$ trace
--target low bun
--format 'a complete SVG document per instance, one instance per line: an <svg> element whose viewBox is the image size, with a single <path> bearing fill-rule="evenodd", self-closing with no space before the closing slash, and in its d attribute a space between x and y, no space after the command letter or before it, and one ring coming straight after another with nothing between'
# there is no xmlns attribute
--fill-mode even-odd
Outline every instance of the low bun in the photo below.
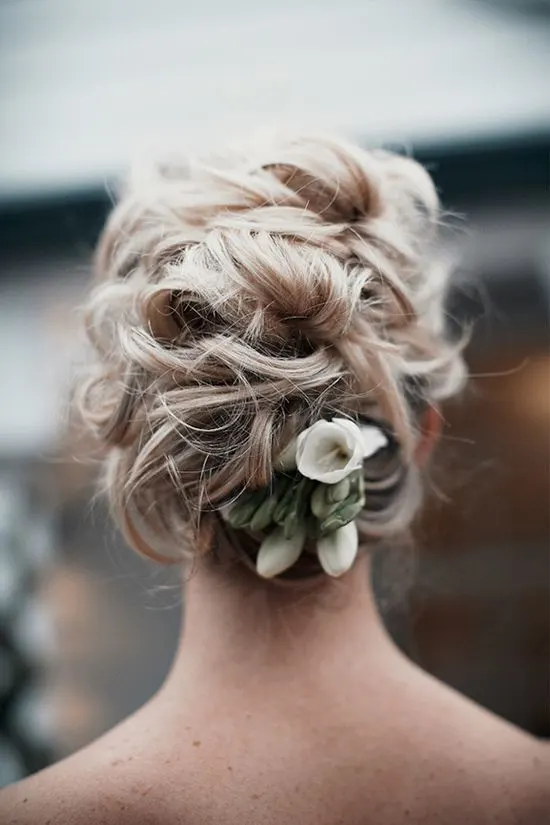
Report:
<svg viewBox="0 0 550 825"><path fill-rule="evenodd" d="M422 408L459 390L465 375L459 349L445 339L442 307L446 275L433 256L440 208L431 179L414 161L382 152L367 152L330 137L303 137L277 141L244 156L230 155L216 161L160 167L152 177L134 179L111 214L99 244L97 262L99 280L87 304L87 329L95 356L76 393L80 413L105 451L107 486L114 510L131 544L152 557L172 560L229 545L234 553L248 556L257 543L225 524L219 511L245 489L269 485L277 453L296 433L321 416L344 415L377 421L389 434L388 449L365 466L366 505L358 520L362 540L369 543L406 527L421 499L418 473L412 460Z"/></svg>

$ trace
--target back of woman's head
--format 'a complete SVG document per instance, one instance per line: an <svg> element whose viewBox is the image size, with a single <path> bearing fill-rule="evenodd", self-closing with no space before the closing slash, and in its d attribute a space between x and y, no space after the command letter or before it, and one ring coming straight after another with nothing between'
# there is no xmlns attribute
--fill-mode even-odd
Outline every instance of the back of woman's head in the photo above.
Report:
<svg viewBox="0 0 550 825"><path fill-rule="evenodd" d="M163 167L130 183L111 215L100 242L97 259L100 281L89 301L86 320L96 359L77 396L82 415L105 449L108 492L117 517L132 545L152 557L178 559L201 553L230 553L252 564L266 530L238 529L226 517L229 506L251 490L269 488L277 468L277 457L298 434L320 419L343 418L381 428L386 445L363 463L364 496L357 520L362 547L406 528L420 501L419 472L414 458L425 410L457 391L464 377L459 350L446 340L443 311L446 273L434 254L440 215L437 195L429 176L415 161L383 152L368 152L334 138L301 136L274 141L246 153ZM320 569L307 545L299 563L311 572Z"/></svg>

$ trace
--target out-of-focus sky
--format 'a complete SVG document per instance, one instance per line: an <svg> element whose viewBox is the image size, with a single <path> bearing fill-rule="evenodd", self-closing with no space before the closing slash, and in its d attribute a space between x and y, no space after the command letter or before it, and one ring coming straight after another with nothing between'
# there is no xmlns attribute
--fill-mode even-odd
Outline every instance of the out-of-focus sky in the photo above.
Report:
<svg viewBox="0 0 550 825"><path fill-rule="evenodd" d="M154 0L3 0L0 6L0 199L99 184L126 166L129 156L161 146L195 146L215 142L259 125L293 125L335 128L358 137L407 143L478 137L539 128L550 122L550 18L525 12L533 4L474 0L246 0Z"/></svg>

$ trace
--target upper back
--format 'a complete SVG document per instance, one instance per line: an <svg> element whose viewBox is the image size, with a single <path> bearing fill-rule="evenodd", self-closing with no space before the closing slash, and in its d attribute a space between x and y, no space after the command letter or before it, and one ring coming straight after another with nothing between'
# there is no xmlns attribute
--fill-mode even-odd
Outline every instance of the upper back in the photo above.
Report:
<svg viewBox="0 0 550 825"><path fill-rule="evenodd" d="M65 822L76 825L125 824L245 825L260 822L272 825L294 822L304 825L356 825L413 822L453 825L484 823L539 825L550 821L550 748L513 728L412 667L384 684L379 696L366 697L362 705L334 700L334 708L305 708L299 697L293 713L272 713L267 707L182 708L179 715L160 697L87 749L5 792L0 807L5 825L42 825ZM407 684L397 687L405 674Z"/></svg>

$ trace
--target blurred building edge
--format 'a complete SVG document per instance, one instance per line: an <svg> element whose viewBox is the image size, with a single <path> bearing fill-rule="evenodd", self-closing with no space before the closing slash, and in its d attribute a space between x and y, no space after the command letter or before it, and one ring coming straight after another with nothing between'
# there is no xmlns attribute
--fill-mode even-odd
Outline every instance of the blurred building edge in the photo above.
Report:
<svg viewBox="0 0 550 825"><path fill-rule="evenodd" d="M430 501L418 532L419 563L409 614L388 612L388 623L408 652L430 671L497 712L538 735L549 735L547 692L550 642L548 635L549 450L549 251L547 238L550 135L541 133L491 143L419 147L412 153L429 167L449 212L465 216L448 232L449 251L460 260L449 299L449 317L459 327L472 321L475 326L467 357L475 377L464 398L446 408L441 477L434 471ZM52 598L63 603L59 620L65 629L78 627L75 611L111 619L93 626L94 640L82 631L83 644L66 644L65 685L55 687L71 717L60 721L63 750L80 746L148 698L165 674L178 630L173 611L147 611L148 573L127 555L123 570L130 569L135 598L129 597L128 576L113 577L113 538L106 518L89 519L90 472L71 458L78 451L73 436L67 437L59 399L67 397L61 381L73 357L74 310L88 281L91 250L110 204L105 192L94 191L32 203L3 204L0 219L0 322L0 358L6 402L0 415L0 461L30 488L40 471L42 504L62 502L55 545L63 548ZM119 683L106 675L105 660L133 677ZM86 673L87 687L70 678L71 668ZM67 460L51 462L43 457L57 451ZM139 623L140 633L124 632ZM113 635L113 622L124 630ZM96 601L84 610L86 598Z"/></svg>

